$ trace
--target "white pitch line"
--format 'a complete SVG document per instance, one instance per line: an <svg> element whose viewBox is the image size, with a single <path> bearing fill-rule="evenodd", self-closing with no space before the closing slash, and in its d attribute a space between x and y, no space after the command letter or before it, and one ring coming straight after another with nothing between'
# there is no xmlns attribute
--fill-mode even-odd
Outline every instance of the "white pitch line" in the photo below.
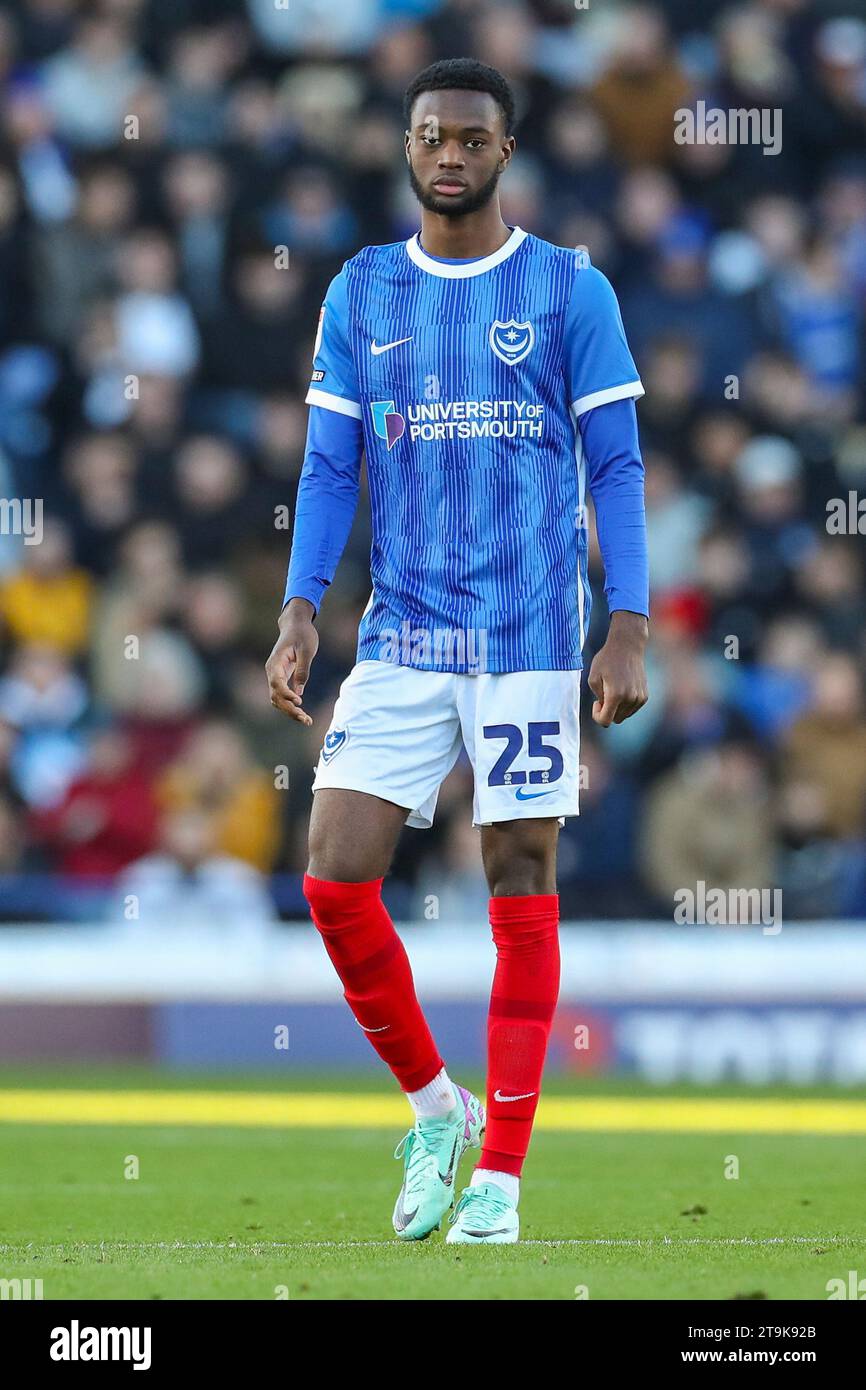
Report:
<svg viewBox="0 0 866 1390"><path fill-rule="evenodd" d="M119 1242L115 1241L51 1243L42 1249L86 1251L112 1249L117 1251L146 1250L287 1250L391 1248L406 1248L410 1243L397 1242L396 1237L390 1240L249 1242L161 1242L157 1241ZM833 1235L756 1238L748 1237L725 1238L721 1237L577 1238L547 1239L527 1239L517 1242L523 1246L553 1247L566 1246L673 1246L690 1245L733 1246L737 1245L758 1246L812 1244L831 1244L858 1238ZM0 1253L12 1253L15 1247L0 1243ZM31 1248L37 1242L30 1242L26 1248Z"/></svg>
<svg viewBox="0 0 866 1390"><path fill-rule="evenodd" d="M682 1237L672 1238L594 1238L526 1239L518 1241L518 1245L535 1247L614 1246L636 1247L653 1245L670 1246L690 1245L731 1246L737 1245L760 1246L798 1244L830 1244L847 1238L834 1236L829 1237L721 1238ZM362 1248L394 1245L394 1241L378 1241L318 1242L290 1242L290 1248L303 1249L338 1248Z"/></svg>

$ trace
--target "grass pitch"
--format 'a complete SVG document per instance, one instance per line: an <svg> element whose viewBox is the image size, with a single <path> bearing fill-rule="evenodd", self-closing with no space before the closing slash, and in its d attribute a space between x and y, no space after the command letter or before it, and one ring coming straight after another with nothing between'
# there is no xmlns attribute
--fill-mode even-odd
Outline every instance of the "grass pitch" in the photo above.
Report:
<svg viewBox="0 0 866 1390"><path fill-rule="evenodd" d="M523 1186L520 1245L476 1250L446 1247L444 1233L410 1245L394 1240L389 1219L402 1171L390 1154L409 1123L408 1107L376 1077L172 1076L132 1068L121 1071L0 1071L0 1279L41 1279L44 1299L404 1299L408 1300L827 1299L827 1280L866 1275L866 1220L862 1198L866 1141L866 1093L855 1092L650 1089L623 1082L556 1079L547 1084ZM466 1183L472 1166L467 1154L459 1178Z"/></svg>

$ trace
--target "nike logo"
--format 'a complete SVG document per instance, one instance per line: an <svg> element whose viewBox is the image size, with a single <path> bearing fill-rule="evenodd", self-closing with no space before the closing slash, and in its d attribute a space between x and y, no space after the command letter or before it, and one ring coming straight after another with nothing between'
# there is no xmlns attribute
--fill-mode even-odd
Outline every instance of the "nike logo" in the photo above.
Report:
<svg viewBox="0 0 866 1390"><path fill-rule="evenodd" d="M518 1095L511 1095L507 1096L502 1094L498 1088L494 1094L494 1100L505 1103L512 1102L531 1097L536 1094L535 1092L525 1093Z"/></svg>
<svg viewBox="0 0 866 1390"><path fill-rule="evenodd" d="M439 1174L440 1178L444 1185L448 1186L452 1185L455 1162L458 1155L458 1148L460 1141L459 1139L455 1141L448 1169L444 1175L440 1169Z"/></svg>
<svg viewBox="0 0 866 1390"><path fill-rule="evenodd" d="M522 787L518 787L516 791L516 799L520 801L524 801L545 796L552 792L555 788L550 788L544 791L534 793L526 792Z"/></svg>
<svg viewBox="0 0 866 1390"><path fill-rule="evenodd" d="M391 1025L386 1025L376 1028L369 1028L359 1024L363 1031L370 1033L376 1033L386 1031Z"/></svg>
<svg viewBox="0 0 866 1390"><path fill-rule="evenodd" d="M371 344L371 351L374 356L378 356L393 349L398 346L413 340L413 335L384 345L378 345L374 339Z"/></svg>
<svg viewBox="0 0 866 1390"><path fill-rule="evenodd" d="M406 1212L403 1199L405 1194L401 1190L394 1216L394 1224L396 1229L401 1230L405 1230L417 1214L419 1208L417 1207L411 1212Z"/></svg>

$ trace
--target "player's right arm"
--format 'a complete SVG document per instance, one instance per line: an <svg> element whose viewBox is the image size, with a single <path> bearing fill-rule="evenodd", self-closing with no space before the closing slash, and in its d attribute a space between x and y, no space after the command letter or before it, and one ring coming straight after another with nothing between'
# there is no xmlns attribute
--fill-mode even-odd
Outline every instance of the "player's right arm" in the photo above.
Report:
<svg viewBox="0 0 866 1390"><path fill-rule="evenodd" d="M310 410L304 463L297 496L292 547L283 607L278 620L280 634L266 664L271 704L305 726L313 722L302 706L302 696L319 640L313 623L324 594L333 577L350 533L358 500L363 437L357 373L349 344L345 271L332 281L322 310L315 349L313 379L307 398Z"/></svg>

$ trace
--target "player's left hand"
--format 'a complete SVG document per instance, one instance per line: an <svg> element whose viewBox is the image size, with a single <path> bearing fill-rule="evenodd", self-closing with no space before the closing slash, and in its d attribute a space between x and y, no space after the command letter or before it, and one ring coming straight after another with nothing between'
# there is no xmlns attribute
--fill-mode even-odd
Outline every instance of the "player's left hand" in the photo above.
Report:
<svg viewBox="0 0 866 1390"><path fill-rule="evenodd" d="M592 719L604 727L624 722L648 701L648 692L644 660L644 652L648 636L648 624L644 615L618 610L612 616L607 640L593 660L588 678L588 684L596 698L592 708Z"/></svg>

